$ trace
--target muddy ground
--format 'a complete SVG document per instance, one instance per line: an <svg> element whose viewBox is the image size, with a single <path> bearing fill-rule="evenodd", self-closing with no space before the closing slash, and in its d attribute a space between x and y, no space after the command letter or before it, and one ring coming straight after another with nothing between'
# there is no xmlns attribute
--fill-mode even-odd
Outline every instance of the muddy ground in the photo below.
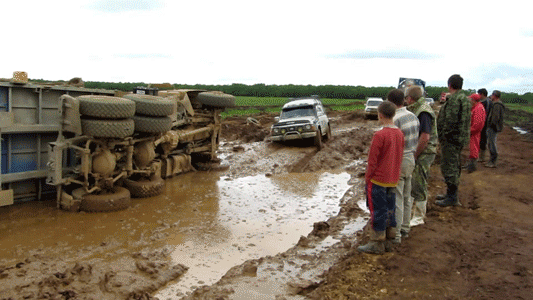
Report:
<svg viewBox="0 0 533 300"><path fill-rule="evenodd" d="M333 135L321 151L316 151L311 144L305 145L268 143L265 147L255 149L254 145L267 137L274 115L253 116L260 124L246 118L229 118L223 122L222 165L204 165L199 167L221 170L230 178L262 174L266 176L283 173L341 170L351 174L351 187L340 200L339 214L315 224L312 232L300 238L297 245L280 254L251 260L231 269L216 284L201 287L185 297L175 295L167 299L465 299L531 299L533 270L532 214L533 190L530 185L533 178L533 139L530 134L522 135L507 126L498 137L498 145L501 155L497 169L490 169L479 166L476 172L462 175L459 194L463 207L441 208L433 205L435 195L445 190L437 163L431 169L429 209L427 223L413 228L409 237L391 253L381 256L363 255L355 251L356 245L367 241L365 231L360 229L368 218L364 209L361 179L364 175L364 163L376 121L364 119L360 112L331 112ZM184 265L171 265L169 258L169 248L156 243L176 225L157 222L149 233L139 238L135 245L139 250L133 253L121 253L113 239L96 246L79 249L73 257L55 257L53 249L18 249L16 258L0 259L0 299L154 299L158 289L177 281L188 268ZM531 131L533 115L520 113L522 129ZM0 232L12 235L15 230L0 220ZM14 213L15 208L0 208L0 214Z"/></svg>

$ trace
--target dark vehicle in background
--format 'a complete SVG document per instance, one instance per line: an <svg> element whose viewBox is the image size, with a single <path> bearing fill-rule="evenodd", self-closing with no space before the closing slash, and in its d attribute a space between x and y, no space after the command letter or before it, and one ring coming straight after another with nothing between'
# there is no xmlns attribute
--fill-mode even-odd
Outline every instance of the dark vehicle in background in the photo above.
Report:
<svg viewBox="0 0 533 300"><path fill-rule="evenodd" d="M271 141L280 142L292 140L300 140L313 138L316 146L321 150L323 138L327 139L331 137L331 130L329 120L325 112L323 105L318 96L309 96L311 97L293 98L283 106L280 116L276 117L276 121L271 128Z"/></svg>

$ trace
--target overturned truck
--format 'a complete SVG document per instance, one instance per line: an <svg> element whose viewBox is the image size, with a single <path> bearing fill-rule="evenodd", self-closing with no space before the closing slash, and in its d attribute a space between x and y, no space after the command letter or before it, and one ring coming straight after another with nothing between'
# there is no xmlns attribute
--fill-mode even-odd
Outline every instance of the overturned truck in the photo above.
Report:
<svg viewBox="0 0 533 300"><path fill-rule="evenodd" d="M121 96L89 95L75 97L68 95L62 95L59 100L60 124L57 141L49 143L49 172L47 183L56 187L58 207L66 210L95 212L120 210L129 207L132 197L144 198L161 194L164 187L164 179L183 172L194 170L192 162L216 160L216 151L219 143L220 129L220 113L226 108L234 105L235 99L232 95L202 90L179 90L159 91L157 95L140 94L141 90Z"/></svg>

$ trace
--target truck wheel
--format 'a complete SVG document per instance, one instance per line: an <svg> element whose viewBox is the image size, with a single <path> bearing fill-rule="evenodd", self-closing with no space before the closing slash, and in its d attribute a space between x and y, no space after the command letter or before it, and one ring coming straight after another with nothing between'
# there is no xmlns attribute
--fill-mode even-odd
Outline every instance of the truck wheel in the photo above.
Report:
<svg viewBox="0 0 533 300"><path fill-rule="evenodd" d="M114 120L100 119L92 119L82 118L81 121L82 131L84 135L100 138L122 138L133 135L135 126L134 121L131 119Z"/></svg>
<svg viewBox="0 0 533 300"><path fill-rule="evenodd" d="M177 102L172 100L161 97L149 95L129 94L122 96L135 102L135 113L139 115L153 116L158 117L163 117L168 116L173 114L176 109Z"/></svg>
<svg viewBox="0 0 533 300"><path fill-rule="evenodd" d="M329 122L328 124L328 128L326 134L326 139L328 140L330 139L332 134L331 132L331 128Z"/></svg>
<svg viewBox="0 0 533 300"><path fill-rule="evenodd" d="M321 131L319 128L316 133L316 135L314 139L314 143L318 150L321 150L323 148L322 137Z"/></svg>
<svg viewBox="0 0 533 300"><path fill-rule="evenodd" d="M93 212L98 212L115 211L122 210L128 208L131 204L131 198L130 191L123 187L114 187L111 191L99 194L87 194L83 196L80 207L80 211Z"/></svg>
<svg viewBox="0 0 533 300"><path fill-rule="evenodd" d="M156 133L163 133L169 131L172 127L172 121L170 117L152 117L136 115L132 118L135 124L135 132Z"/></svg>
<svg viewBox="0 0 533 300"><path fill-rule="evenodd" d="M99 118L118 119L131 118L135 113L135 102L131 101L132 100L117 97L88 95L86 96L81 96L77 97L80 104L80 113L87 116Z"/></svg>
<svg viewBox="0 0 533 300"><path fill-rule="evenodd" d="M158 178L151 180L142 180L136 181L129 179L124 179L124 185L130 192L132 197L139 198L144 198L151 197L159 195L163 193L163 189L165 184L163 178Z"/></svg>
<svg viewBox="0 0 533 300"><path fill-rule="evenodd" d="M215 107L225 108L228 107L234 107L235 105L235 97L232 95L222 93L204 92L200 92L196 98L198 101L204 105Z"/></svg>

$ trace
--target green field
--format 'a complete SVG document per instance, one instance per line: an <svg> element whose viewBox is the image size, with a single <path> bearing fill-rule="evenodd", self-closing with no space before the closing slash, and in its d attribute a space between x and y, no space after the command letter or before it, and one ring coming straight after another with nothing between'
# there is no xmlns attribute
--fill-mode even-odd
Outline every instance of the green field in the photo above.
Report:
<svg viewBox="0 0 533 300"><path fill-rule="evenodd" d="M222 114L222 118L237 115L244 116L257 114L263 112L279 113L284 103L288 102L288 98L282 97L259 97L237 96L236 99L236 106L241 107L246 107L253 106L249 108L231 109L226 109ZM357 110L364 109L364 100L344 99L340 99L322 98L321 100L326 109L337 110ZM262 106L266 106L263 109ZM276 107L269 107L274 106Z"/></svg>
<svg viewBox="0 0 533 300"><path fill-rule="evenodd" d="M517 110L522 110L531 113L533 113L533 105L525 104L517 104L505 103L505 105L508 109Z"/></svg>

